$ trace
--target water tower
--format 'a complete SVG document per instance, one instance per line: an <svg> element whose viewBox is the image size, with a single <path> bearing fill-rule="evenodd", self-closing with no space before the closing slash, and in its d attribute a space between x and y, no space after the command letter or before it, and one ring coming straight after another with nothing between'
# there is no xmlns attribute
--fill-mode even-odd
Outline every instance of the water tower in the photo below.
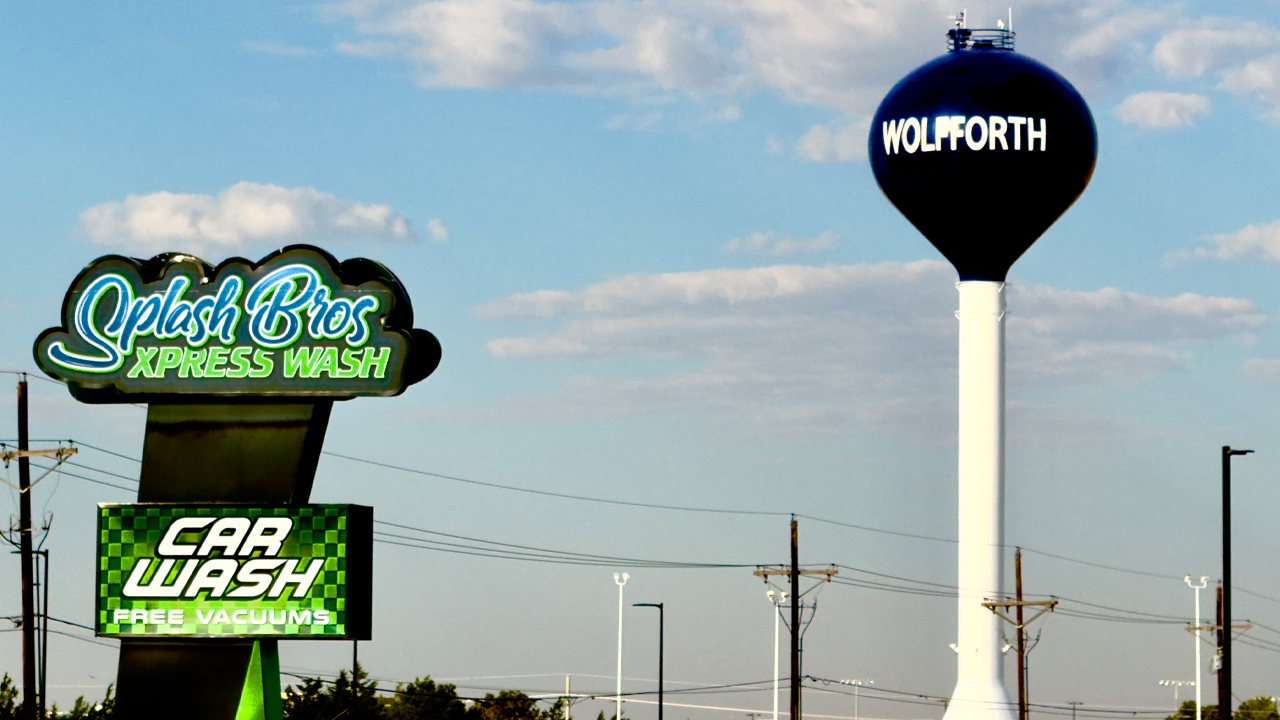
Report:
<svg viewBox="0 0 1280 720"><path fill-rule="evenodd" d="M885 195L953 265L959 274L959 463L957 683L944 720L1012 720L1016 712L1004 685L1000 619L981 603L1004 595L1005 281L1009 268L1082 193L1092 174L1096 157L1096 128L1084 100L1064 78L1038 62L1014 52L1013 28L969 29L962 15L948 35L949 52L912 72L889 91L873 118L869 147L874 174Z"/></svg>

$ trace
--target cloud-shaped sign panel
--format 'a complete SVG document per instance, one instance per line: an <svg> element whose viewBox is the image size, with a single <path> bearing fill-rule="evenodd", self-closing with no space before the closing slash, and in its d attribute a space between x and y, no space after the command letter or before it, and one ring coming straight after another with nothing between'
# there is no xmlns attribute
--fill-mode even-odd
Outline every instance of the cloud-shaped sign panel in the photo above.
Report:
<svg viewBox="0 0 1280 720"><path fill-rule="evenodd" d="M340 262L319 248L297 244L254 262L234 257L215 267L193 256L167 252L145 261L113 255L99 258L78 275L64 299L61 326L43 331L33 348L37 364L47 375L67 382L73 395L84 402L190 401L193 395L215 398L393 396L432 373L442 357L439 342L430 332L414 328L410 299L398 279L381 264L361 258Z"/></svg>

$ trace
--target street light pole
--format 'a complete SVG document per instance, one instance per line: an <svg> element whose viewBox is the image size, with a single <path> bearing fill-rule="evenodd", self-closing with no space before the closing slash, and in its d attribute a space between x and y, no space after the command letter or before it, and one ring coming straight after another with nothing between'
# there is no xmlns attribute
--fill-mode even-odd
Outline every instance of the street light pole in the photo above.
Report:
<svg viewBox="0 0 1280 720"><path fill-rule="evenodd" d="M1231 460L1233 456L1250 454L1253 450L1236 450L1228 446L1222 446L1223 519L1223 577L1222 630L1223 634L1222 653L1222 680L1219 684L1219 701L1218 718L1231 718L1232 655L1231 648L1232 623L1231 606L1231 506L1230 502Z"/></svg>
<svg viewBox="0 0 1280 720"><path fill-rule="evenodd" d="M774 590L770 589L767 594L775 608L774 618L775 622L775 639L773 657L773 713L772 720L778 720L780 681L780 667L779 663L780 649L780 630L781 604L786 601L787 593L783 592L779 596Z"/></svg>
<svg viewBox="0 0 1280 720"><path fill-rule="evenodd" d="M1200 607L1200 590L1206 587L1208 578L1204 576L1200 577L1198 584L1193 584L1191 575L1186 575L1184 581L1194 590L1195 600L1195 611L1193 631L1195 646L1195 675L1196 711L1195 720L1202 720L1202 708L1201 671L1202 666L1201 655L1201 641L1199 636L1201 620Z"/></svg>
<svg viewBox="0 0 1280 720"><path fill-rule="evenodd" d="M843 680L842 683L853 686L855 690L854 695L855 700L854 711L854 720L858 720L859 716L858 702L859 700L859 691L862 686L867 685L874 684L874 680L868 679L853 679L851 680Z"/></svg>
<svg viewBox="0 0 1280 720"><path fill-rule="evenodd" d="M622 702L622 680L623 624L623 588L629 578L629 573L614 573L613 577L619 589L617 651L617 675L615 720L622 720L621 706Z"/></svg>
<svg viewBox="0 0 1280 720"><path fill-rule="evenodd" d="M1170 686L1174 688L1175 710L1175 714L1179 708L1180 710L1179 699L1179 691L1181 687L1190 684L1195 686L1195 682L1174 680L1160 680L1159 684L1163 686Z"/></svg>
<svg viewBox="0 0 1280 720"><path fill-rule="evenodd" d="M664 698L664 603L636 603L632 606L641 607L655 607L659 610L660 624L659 661L659 669L658 720L663 720Z"/></svg>

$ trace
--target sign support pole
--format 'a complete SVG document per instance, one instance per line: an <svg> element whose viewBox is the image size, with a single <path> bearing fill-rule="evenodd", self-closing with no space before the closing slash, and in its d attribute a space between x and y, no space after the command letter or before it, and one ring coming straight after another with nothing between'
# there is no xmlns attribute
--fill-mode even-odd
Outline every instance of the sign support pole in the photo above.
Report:
<svg viewBox="0 0 1280 720"><path fill-rule="evenodd" d="M138 502L252 502L305 504L308 500L333 401L302 403L288 403L153 405L149 408ZM183 641L122 638L118 677L117 711L129 718L170 718L173 708L184 707L184 717L194 720L232 720L243 703L263 706L262 720L282 719L277 641L244 639Z"/></svg>

